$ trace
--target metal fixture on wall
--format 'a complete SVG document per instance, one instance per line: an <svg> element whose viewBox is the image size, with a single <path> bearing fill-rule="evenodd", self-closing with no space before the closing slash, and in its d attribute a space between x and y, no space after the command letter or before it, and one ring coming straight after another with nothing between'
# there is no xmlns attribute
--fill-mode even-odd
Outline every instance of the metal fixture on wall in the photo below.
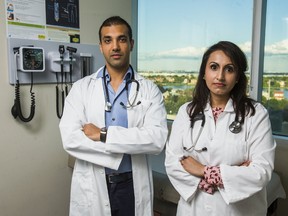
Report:
<svg viewBox="0 0 288 216"><path fill-rule="evenodd" d="M8 38L8 42L9 80L10 84L15 86L15 95L14 104L11 109L11 113L15 119L17 117L24 122L28 122L33 119L35 112L35 95L32 90L33 84L47 84L56 83L56 109L58 118L61 118L63 113L65 97L68 95L69 90L74 82L81 78L94 72L105 63L103 55L101 53L98 45L97 45L62 43L49 41L44 41L12 38ZM31 100L30 113L28 117L24 117L22 113L20 98L20 86L26 84L31 84L31 89L30 87ZM64 51L66 47L67 52Z"/></svg>
<svg viewBox="0 0 288 216"><path fill-rule="evenodd" d="M84 75L81 72L82 67L81 62L81 57L84 53L84 56L90 56L89 61L91 72L95 72L99 68L104 65L105 62L103 56L100 51L98 45L88 44L77 44L49 41L34 40L26 39L12 38L8 38L8 58L9 64L8 68L9 72L9 84L15 84L15 74L17 70L16 66L14 63L14 53L13 48L18 47L27 46L42 47L45 51L45 70L41 73L34 73L34 84L42 84L57 83L56 77L55 73L61 72L60 58L58 49L59 45L63 45L67 50L67 47L72 47L77 49L77 53L72 53L73 55L72 59L73 65L73 72L71 76L72 83L79 79ZM71 60L71 55L69 58L69 50L63 54L64 68L63 67L64 73L69 73ZM20 84L28 84L31 82L29 73L19 71L18 76Z"/></svg>

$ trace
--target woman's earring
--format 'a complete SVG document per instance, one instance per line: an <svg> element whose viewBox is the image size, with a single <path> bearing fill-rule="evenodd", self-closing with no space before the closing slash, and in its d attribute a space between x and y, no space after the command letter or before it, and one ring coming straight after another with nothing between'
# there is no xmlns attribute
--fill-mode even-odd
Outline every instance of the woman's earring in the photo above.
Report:
<svg viewBox="0 0 288 216"><path fill-rule="evenodd" d="M205 80L205 74L203 77L203 80Z"/></svg>

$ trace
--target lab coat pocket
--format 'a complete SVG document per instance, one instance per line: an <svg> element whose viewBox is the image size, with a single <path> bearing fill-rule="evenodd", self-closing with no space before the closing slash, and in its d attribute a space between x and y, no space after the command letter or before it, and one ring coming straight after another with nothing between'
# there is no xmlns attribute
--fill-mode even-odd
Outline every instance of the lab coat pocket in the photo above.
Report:
<svg viewBox="0 0 288 216"><path fill-rule="evenodd" d="M93 176L91 172L87 170L74 170L72 181L71 196L71 203L79 207L80 206L84 207L86 206L90 206L91 204L93 192L92 194L92 187L91 187L93 179L92 181L92 178Z"/></svg>
<svg viewBox="0 0 288 216"><path fill-rule="evenodd" d="M226 140L227 144L226 142L225 153L226 153L225 156L227 164L234 165L239 165L248 160L247 143L246 141L238 138L238 140L235 136L234 139L232 139Z"/></svg>
<svg viewBox="0 0 288 216"><path fill-rule="evenodd" d="M141 99L141 103L138 105L132 108L130 108L128 113L130 113L131 117L136 125L137 126L142 126L144 122L145 116L147 113L152 104L152 102L147 100Z"/></svg>

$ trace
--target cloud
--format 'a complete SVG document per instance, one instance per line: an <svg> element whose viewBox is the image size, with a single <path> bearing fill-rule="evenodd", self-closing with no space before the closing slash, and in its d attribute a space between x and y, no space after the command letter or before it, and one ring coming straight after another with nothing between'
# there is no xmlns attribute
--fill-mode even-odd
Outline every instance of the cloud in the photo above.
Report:
<svg viewBox="0 0 288 216"><path fill-rule="evenodd" d="M157 52L153 53L147 53L139 56L139 59L143 60L170 59L199 59L203 54L206 49L206 48L187 47L183 48L181 48L164 51Z"/></svg>
<svg viewBox="0 0 288 216"><path fill-rule="evenodd" d="M284 40L283 40L279 42L273 43L275 44L267 45L265 48L265 54L268 55L287 55L288 53L288 39Z"/></svg>
<svg viewBox="0 0 288 216"><path fill-rule="evenodd" d="M248 54L252 53L251 52L251 42L246 42L242 44L239 44L240 49L245 53Z"/></svg>
<svg viewBox="0 0 288 216"><path fill-rule="evenodd" d="M204 53L206 51L207 47L194 47L191 46L187 47L181 48L151 53L143 53L139 55L139 60L150 60L169 59L181 59L185 60L194 59L200 59ZM265 50L265 55L287 55L288 53L288 38L287 40L283 40L275 43L274 44L266 45ZM244 42L246 43L238 44L239 46L243 51L244 52L249 55L251 54L251 42Z"/></svg>

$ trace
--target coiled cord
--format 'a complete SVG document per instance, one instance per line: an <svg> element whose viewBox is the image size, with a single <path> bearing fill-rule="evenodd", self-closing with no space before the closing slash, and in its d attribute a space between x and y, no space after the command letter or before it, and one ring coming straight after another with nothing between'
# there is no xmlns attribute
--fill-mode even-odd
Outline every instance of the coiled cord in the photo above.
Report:
<svg viewBox="0 0 288 216"><path fill-rule="evenodd" d="M14 117L15 118L19 117L21 121L26 122L28 122L32 120L34 116L35 112L36 105L35 104L35 94L36 93L32 92L33 84L33 73L31 73L31 84L30 91L31 99L30 114L27 118L23 116L21 107L20 94L20 84L18 79L16 80L15 89L15 95L14 104L12 108L11 107L11 112Z"/></svg>
<svg viewBox="0 0 288 216"><path fill-rule="evenodd" d="M56 88L56 106L57 116L60 120L63 114L63 111L64 107L65 97L63 89L60 90L61 96L61 106L62 110L60 112L59 96L59 89L57 85Z"/></svg>

